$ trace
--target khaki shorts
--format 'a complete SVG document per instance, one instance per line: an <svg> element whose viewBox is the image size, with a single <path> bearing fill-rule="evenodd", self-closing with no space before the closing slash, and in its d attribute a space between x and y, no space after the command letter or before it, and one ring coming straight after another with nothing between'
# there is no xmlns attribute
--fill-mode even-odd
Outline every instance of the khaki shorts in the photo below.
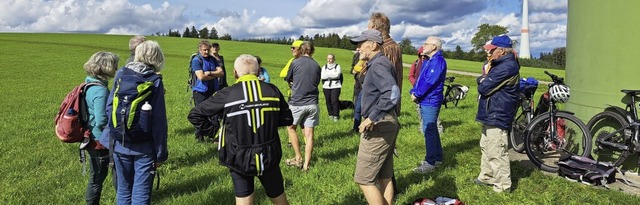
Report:
<svg viewBox="0 0 640 205"><path fill-rule="evenodd" d="M375 184L378 179L390 179L393 175L393 153L395 146L396 139L399 129L399 124L396 117L388 114L374 124L372 131L366 131L361 134L356 166L354 181L359 184L366 185Z"/></svg>

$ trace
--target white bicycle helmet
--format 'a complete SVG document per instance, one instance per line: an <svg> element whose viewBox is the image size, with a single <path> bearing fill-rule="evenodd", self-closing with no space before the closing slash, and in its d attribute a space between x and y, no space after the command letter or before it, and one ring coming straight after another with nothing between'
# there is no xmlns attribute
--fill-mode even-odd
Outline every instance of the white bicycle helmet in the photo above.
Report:
<svg viewBox="0 0 640 205"><path fill-rule="evenodd" d="M570 96L570 90L569 86L565 85L555 85L550 88L549 93L551 96L552 100L553 100L556 102L562 103L566 103L569 100Z"/></svg>

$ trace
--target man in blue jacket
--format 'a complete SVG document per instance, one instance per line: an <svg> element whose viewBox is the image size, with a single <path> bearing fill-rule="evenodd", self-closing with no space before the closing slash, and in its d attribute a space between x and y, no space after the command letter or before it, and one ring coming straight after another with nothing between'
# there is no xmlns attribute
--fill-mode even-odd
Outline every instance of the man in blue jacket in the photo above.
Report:
<svg viewBox="0 0 640 205"><path fill-rule="evenodd" d="M491 186L495 192L510 192L512 183L510 177L510 167L508 153L507 154L508 146L507 136L516 112L517 102L517 98L519 90L519 70L520 66L517 60L512 47L511 39L505 35L501 35L493 38L490 44L484 46L490 56L489 62L490 64L485 74L477 78L479 98L479 103L476 121L482 123L482 132L480 141L481 153L482 151L480 174L474 182L477 184Z"/></svg>
<svg viewBox="0 0 640 205"><path fill-rule="evenodd" d="M429 60L423 63L420 74L414 88L410 90L412 101L420 104L420 113L422 117L422 128L424 135L426 154L420 166L416 167L413 171L419 173L426 173L434 170L436 166L442 163L443 159L443 153L439 134L437 126L437 121L440 109L443 99L443 87L447 69L447 65L441 50L442 46L442 42L439 37L431 36L424 42L423 48L423 54L429 56Z"/></svg>

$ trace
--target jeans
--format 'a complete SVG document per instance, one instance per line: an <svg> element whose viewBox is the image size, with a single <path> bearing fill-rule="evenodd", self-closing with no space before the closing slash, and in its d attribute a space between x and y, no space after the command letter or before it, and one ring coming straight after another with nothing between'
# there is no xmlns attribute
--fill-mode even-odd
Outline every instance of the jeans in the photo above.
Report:
<svg viewBox="0 0 640 205"><path fill-rule="evenodd" d="M103 188L103 183L108 174L109 168L109 150L105 149L98 150L91 148L86 148L89 155L90 165L90 172L88 184L86 189L85 198L88 205L96 205L100 204L101 192Z"/></svg>
<svg viewBox="0 0 640 205"><path fill-rule="evenodd" d="M357 132L359 130L359 126L361 123L362 118L361 113L361 97L362 99L361 93L359 93L356 98L354 104L354 119L353 130L355 130Z"/></svg>
<svg viewBox="0 0 640 205"><path fill-rule="evenodd" d="M441 142L439 133L437 127L437 121L439 113L440 106L436 107L420 105L422 119L422 123L425 142L426 152L425 159L423 160L434 166L436 161L443 161L443 154Z"/></svg>
<svg viewBox="0 0 640 205"><path fill-rule="evenodd" d="M151 193L153 186L153 182L155 174L154 161L154 157L147 155L127 155L114 153L114 162L116 167L117 177L117 191L116 204L121 205L128 204L150 204L151 200Z"/></svg>

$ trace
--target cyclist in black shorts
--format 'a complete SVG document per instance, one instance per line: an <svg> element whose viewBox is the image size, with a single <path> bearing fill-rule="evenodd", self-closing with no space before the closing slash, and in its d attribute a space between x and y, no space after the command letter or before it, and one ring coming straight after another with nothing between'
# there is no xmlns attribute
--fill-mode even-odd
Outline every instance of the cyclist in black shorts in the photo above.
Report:
<svg viewBox="0 0 640 205"><path fill-rule="evenodd" d="M258 79L259 68L257 59L251 55L243 54L235 60L234 69L237 80L235 84L219 91L194 107L187 118L198 129L210 129L208 117L220 114L223 118L223 124L222 131L219 137L219 158L221 163L229 168L231 177L233 181L236 200L236 204L253 204L254 196L254 177L258 177L264 188L267 195L274 204L284 205L288 204L283 184L283 177L279 166L282 156L280 138L278 134L278 126L290 126L294 120L288 105L279 89L275 85L263 82Z"/></svg>

